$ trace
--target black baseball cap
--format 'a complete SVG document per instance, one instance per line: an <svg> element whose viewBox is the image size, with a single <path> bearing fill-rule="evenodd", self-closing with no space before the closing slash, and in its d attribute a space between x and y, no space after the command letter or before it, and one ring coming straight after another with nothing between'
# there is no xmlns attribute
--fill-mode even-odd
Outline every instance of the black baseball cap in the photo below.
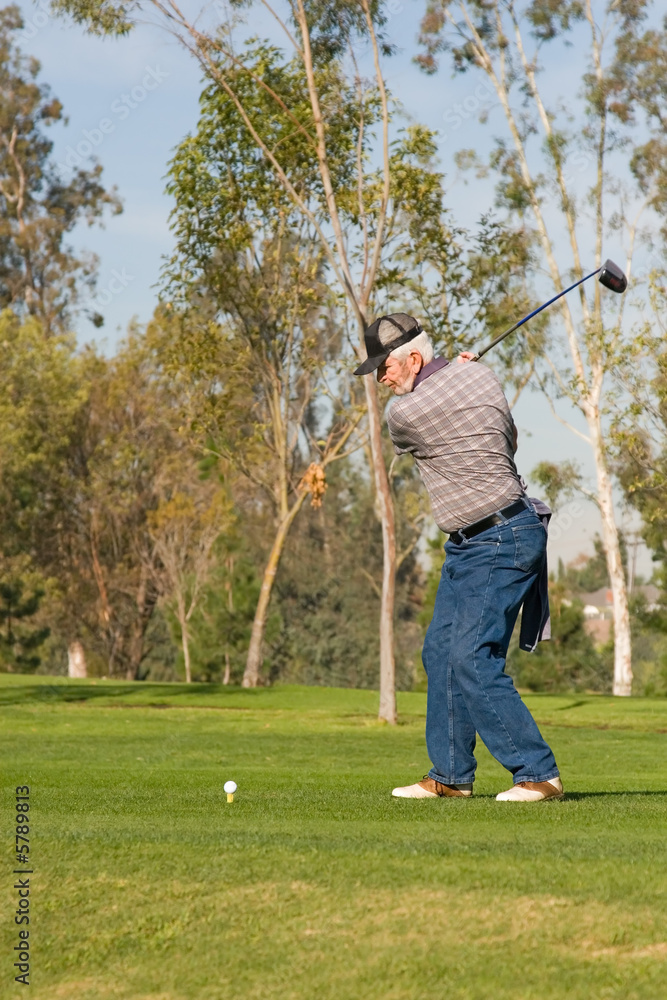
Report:
<svg viewBox="0 0 667 1000"><path fill-rule="evenodd" d="M379 317L366 330L364 336L368 357L354 371L354 375L365 375L377 370L392 351L415 338L424 330L415 318L403 313L398 313ZM395 328L396 336L386 343L382 343L379 332L380 326L384 321L390 324Z"/></svg>

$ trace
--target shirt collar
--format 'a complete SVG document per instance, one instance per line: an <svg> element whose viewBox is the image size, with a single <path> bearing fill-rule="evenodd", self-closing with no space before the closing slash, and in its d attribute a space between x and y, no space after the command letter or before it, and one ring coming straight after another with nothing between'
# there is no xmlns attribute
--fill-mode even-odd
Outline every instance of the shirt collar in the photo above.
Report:
<svg viewBox="0 0 667 1000"><path fill-rule="evenodd" d="M436 372L442 369L448 365L449 361L441 357L437 357L422 367L415 379L413 390L422 382Z"/></svg>

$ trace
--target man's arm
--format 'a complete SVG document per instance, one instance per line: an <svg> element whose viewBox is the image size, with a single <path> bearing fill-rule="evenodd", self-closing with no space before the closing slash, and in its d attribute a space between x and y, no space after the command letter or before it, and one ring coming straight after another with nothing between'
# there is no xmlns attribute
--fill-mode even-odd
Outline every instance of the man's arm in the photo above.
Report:
<svg viewBox="0 0 667 1000"><path fill-rule="evenodd" d="M387 414L387 423L394 450L397 455L415 452L416 444L414 431L405 420L402 419L398 416L399 408L395 403L389 407Z"/></svg>
<svg viewBox="0 0 667 1000"><path fill-rule="evenodd" d="M512 442L513 452L515 455L518 447L518 430L512 416L510 415L510 419L512 423ZM472 352L464 351L459 354L457 358L457 363L465 363L471 361L478 356Z"/></svg>

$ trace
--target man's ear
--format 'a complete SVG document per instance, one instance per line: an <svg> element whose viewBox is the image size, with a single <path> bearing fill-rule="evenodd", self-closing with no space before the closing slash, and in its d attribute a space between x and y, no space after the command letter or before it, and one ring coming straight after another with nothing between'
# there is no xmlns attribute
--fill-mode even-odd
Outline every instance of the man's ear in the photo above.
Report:
<svg viewBox="0 0 667 1000"><path fill-rule="evenodd" d="M420 352L413 350L409 355L411 362L411 366L414 372L420 372L424 364L423 358Z"/></svg>

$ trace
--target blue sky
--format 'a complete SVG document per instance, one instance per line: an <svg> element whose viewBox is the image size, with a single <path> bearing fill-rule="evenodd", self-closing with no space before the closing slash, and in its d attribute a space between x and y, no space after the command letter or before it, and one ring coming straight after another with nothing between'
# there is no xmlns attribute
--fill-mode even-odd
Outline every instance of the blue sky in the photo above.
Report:
<svg viewBox="0 0 667 1000"><path fill-rule="evenodd" d="M154 310L161 263L173 246L167 220L172 203L164 192L166 166L174 148L196 124L201 76L198 66L168 34L152 25L141 25L128 38L101 40L85 34L80 28L50 16L44 0L39 4L22 4L26 23L21 42L24 52L36 56L42 64L41 77L63 103L69 125L52 129L56 159L64 173L92 153L103 164L105 185L116 186L125 206L121 216L107 218L105 229L81 227L74 233L74 245L94 252L100 257L98 307L106 319L100 332L82 317L76 328L80 341L98 340L111 351L133 317L144 323ZM392 42L403 47L386 65L388 84L409 115L438 130L449 204L454 207L457 221L470 226L493 201L492 182L461 178L453 162L453 153L462 147L487 150L493 129L478 123L479 111L488 109L490 126L502 112L480 78L463 75L452 79L447 71L427 79L410 62L423 0L391 0L387 32ZM588 446L557 423L540 394L525 392L514 410L520 433L518 464L525 477L545 456L551 460L576 459L591 475L593 470ZM560 556L568 562L583 551L592 552L591 539L600 522L591 504L572 502L562 514L550 547L552 560ZM567 100L580 75L576 50L565 50L552 78L545 77L545 87ZM270 21L257 18L250 26L254 33L276 35ZM650 561L642 551L638 571L650 574ZM605 254L623 261L621 246L605 248ZM203 16L211 21L217 14L212 3ZM621 518L627 529L636 523L630 515ZM201 7L186 3L185 9L193 15ZM580 168L582 181L586 181L585 163ZM569 417L583 429L583 423L570 413Z"/></svg>

